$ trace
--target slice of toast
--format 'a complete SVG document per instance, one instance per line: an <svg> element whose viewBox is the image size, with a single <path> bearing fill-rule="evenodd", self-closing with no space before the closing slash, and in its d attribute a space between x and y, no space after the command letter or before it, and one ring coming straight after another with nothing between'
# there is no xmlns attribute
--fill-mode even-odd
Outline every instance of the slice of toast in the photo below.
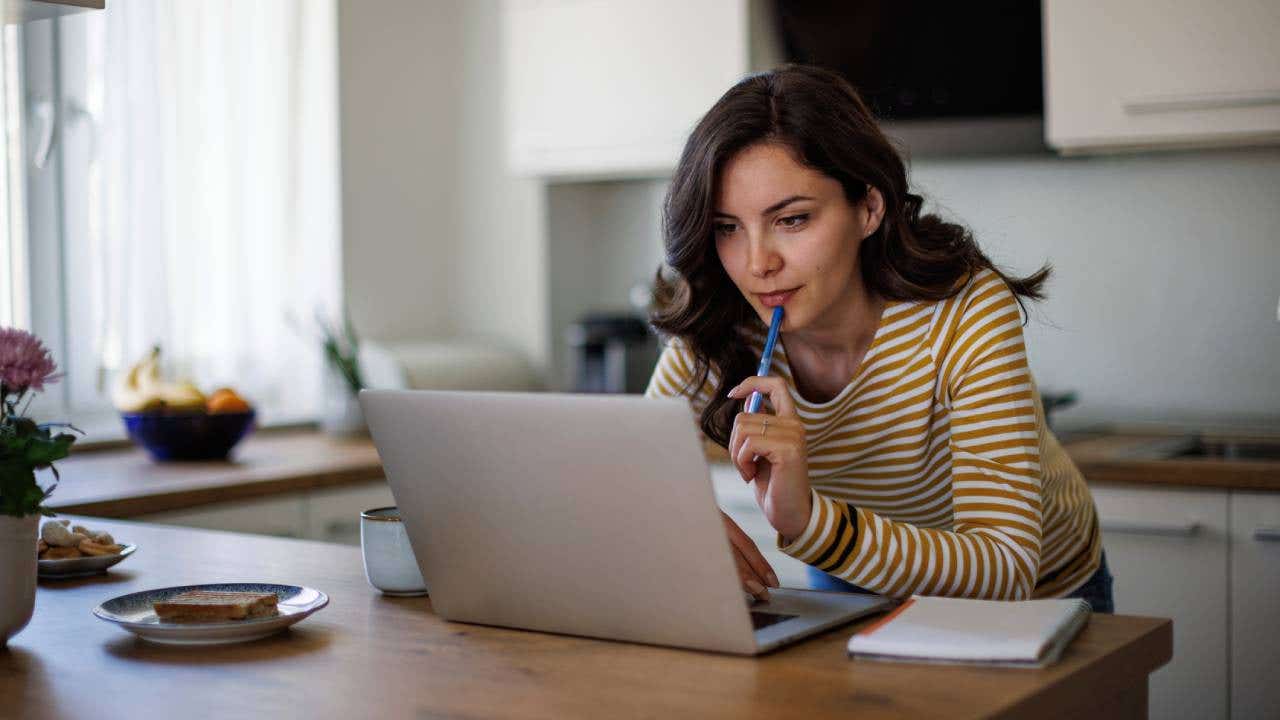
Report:
<svg viewBox="0 0 1280 720"><path fill-rule="evenodd" d="M269 616L277 614L277 596L273 593L242 592L234 591L221 592L196 590L179 594L164 601L153 602L153 607L159 618L164 621L177 622L226 621Z"/></svg>

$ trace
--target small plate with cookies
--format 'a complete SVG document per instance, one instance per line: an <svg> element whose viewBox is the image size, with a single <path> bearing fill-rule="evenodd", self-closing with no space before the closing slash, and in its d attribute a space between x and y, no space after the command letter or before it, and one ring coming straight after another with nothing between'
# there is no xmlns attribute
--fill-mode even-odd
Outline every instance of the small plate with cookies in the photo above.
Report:
<svg viewBox="0 0 1280 720"><path fill-rule="evenodd" d="M71 526L66 519L44 522L37 545L38 576L43 579L58 579L90 576L106 572L108 568L122 561L136 550L136 545L118 542L106 531L95 531L81 525Z"/></svg>

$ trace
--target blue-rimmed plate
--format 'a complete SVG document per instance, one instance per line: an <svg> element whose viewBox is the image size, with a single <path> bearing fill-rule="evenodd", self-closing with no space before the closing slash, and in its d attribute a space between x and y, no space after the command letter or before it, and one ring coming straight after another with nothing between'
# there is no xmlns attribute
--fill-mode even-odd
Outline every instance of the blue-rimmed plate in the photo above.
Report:
<svg viewBox="0 0 1280 720"><path fill-rule="evenodd" d="M122 543L122 550L118 554L101 556L91 556L63 559L38 559L38 577L42 579L57 579L82 577L105 573L108 568L120 562L130 555L137 549L136 545L128 543Z"/></svg>
<svg viewBox="0 0 1280 720"><path fill-rule="evenodd" d="M276 633L325 607L330 599L323 592L307 587L266 583L222 583L171 587L132 593L108 600L93 610L94 615L103 620L114 623L147 640L158 643L181 645L206 645L235 643L257 639ZM234 621L177 623L160 621L153 608L153 603L166 600L182 593L195 590L222 592L274 592L278 598L278 615Z"/></svg>

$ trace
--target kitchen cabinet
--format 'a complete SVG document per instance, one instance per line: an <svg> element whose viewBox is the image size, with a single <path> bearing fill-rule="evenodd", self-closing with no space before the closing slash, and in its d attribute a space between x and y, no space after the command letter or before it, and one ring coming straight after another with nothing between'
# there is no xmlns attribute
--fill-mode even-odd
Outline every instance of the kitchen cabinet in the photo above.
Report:
<svg viewBox="0 0 1280 720"><path fill-rule="evenodd" d="M308 494L308 516L306 538L351 545L360 545L360 512L371 509L396 505L388 484L381 482L312 491Z"/></svg>
<svg viewBox="0 0 1280 720"><path fill-rule="evenodd" d="M353 545L360 544L360 513L364 510L395 505L395 501L386 482L378 482L322 489L258 499L212 504L184 510L151 514L136 518L143 521L197 528L307 539Z"/></svg>
<svg viewBox="0 0 1280 720"><path fill-rule="evenodd" d="M1280 665L1280 494L1233 491L1231 499L1231 669L1230 699L1233 718L1280 718L1280 685L1276 681L1276 672Z"/></svg>
<svg viewBox="0 0 1280 720"><path fill-rule="evenodd" d="M1162 489L1121 486L1092 486L1092 492L1098 510L1108 562L1113 575L1115 608L1117 613L1169 617L1174 621L1174 656L1170 663L1150 676L1150 716L1154 718L1182 718L1204 720L1227 717L1229 680L1228 623L1228 490Z"/></svg>
<svg viewBox="0 0 1280 720"><path fill-rule="evenodd" d="M143 515L135 519L148 522L196 528L296 538L304 537L307 528L305 497L301 494L292 494L204 505L188 509Z"/></svg>
<svg viewBox="0 0 1280 720"><path fill-rule="evenodd" d="M684 140L700 116L748 69L748 0L653 0L641 3L624 0L506 0L503 9L508 156L512 171L526 175L582 177L664 174L675 166Z"/></svg>
<svg viewBox="0 0 1280 720"><path fill-rule="evenodd" d="M1045 79L1045 126L1047 143L1065 154L1150 147L1225 145L1280 141L1280 4L1271 0L1224 0L1212 3L1186 0L1045 0L1043 6Z"/></svg>

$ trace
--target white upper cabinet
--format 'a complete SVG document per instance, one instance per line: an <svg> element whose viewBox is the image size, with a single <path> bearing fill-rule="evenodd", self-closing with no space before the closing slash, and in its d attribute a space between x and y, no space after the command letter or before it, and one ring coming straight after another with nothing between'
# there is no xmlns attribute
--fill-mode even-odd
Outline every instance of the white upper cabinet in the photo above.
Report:
<svg viewBox="0 0 1280 720"><path fill-rule="evenodd" d="M748 0L506 0L503 9L508 157L512 170L518 174L560 177L613 177L668 173L675 166L684 141L698 119L748 68Z"/></svg>
<svg viewBox="0 0 1280 720"><path fill-rule="evenodd" d="M1049 145L1065 153L1090 152L1162 146L1203 146L1280 142L1280 0L1044 0L1046 111L1046 138Z"/></svg>

